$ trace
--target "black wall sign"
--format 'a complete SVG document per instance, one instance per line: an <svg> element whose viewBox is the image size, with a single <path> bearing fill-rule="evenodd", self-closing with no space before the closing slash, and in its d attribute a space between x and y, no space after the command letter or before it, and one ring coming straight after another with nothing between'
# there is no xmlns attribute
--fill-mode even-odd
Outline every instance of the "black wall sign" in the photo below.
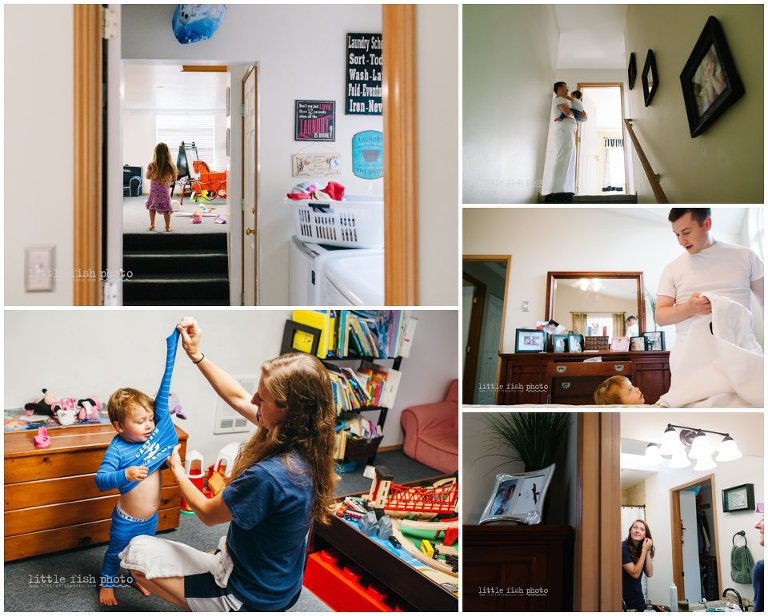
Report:
<svg viewBox="0 0 768 616"><path fill-rule="evenodd" d="M347 66L345 115L382 115L382 34L367 33L348 33L347 38Z"/></svg>
<svg viewBox="0 0 768 616"><path fill-rule="evenodd" d="M335 141L335 101L313 101L295 100L295 141Z"/></svg>

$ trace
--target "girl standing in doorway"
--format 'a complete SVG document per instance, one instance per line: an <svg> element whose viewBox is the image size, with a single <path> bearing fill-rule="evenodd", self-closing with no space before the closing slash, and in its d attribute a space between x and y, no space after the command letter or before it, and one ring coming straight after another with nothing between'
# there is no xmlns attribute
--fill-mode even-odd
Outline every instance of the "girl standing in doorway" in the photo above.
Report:
<svg viewBox="0 0 768 616"><path fill-rule="evenodd" d="M162 212L164 219L166 232L172 231L170 219L172 211L170 189L171 184L177 180L177 170L172 161L168 146L164 143L158 143L155 148L153 160L148 166L146 176L151 182L150 194L146 206L149 211L150 221L149 230L154 230L156 212Z"/></svg>
<svg viewBox="0 0 768 616"><path fill-rule="evenodd" d="M632 524L627 537L622 543L622 561L623 567L622 576L623 598L626 610L634 609L642 612L645 607L645 600L642 589L641 578L644 573L648 577L653 577L653 568L652 559L655 553L650 530L644 521L638 519Z"/></svg>

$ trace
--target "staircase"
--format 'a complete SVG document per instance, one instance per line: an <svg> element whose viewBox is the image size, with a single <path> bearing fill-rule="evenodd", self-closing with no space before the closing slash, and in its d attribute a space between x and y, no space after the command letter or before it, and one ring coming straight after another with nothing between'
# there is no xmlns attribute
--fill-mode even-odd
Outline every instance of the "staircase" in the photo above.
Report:
<svg viewBox="0 0 768 616"><path fill-rule="evenodd" d="M195 234L142 233L138 234L123 234L123 268L126 273L123 285L123 306L171 305L188 306L196 305L215 306L230 305L228 272L227 233Z"/></svg>
<svg viewBox="0 0 768 616"><path fill-rule="evenodd" d="M607 194L595 195L575 195L570 203L602 204L609 203L636 204L638 202L636 193L629 195L621 193L605 193ZM544 197L540 193L538 201L540 203L545 203Z"/></svg>

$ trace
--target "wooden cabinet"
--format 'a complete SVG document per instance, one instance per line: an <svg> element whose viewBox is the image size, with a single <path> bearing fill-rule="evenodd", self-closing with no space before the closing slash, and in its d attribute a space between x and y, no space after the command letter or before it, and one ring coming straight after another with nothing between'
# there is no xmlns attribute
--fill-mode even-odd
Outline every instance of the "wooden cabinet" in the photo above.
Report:
<svg viewBox="0 0 768 616"><path fill-rule="evenodd" d="M567 526L486 525L482 526L464 525L462 537L462 607L464 611L513 612L546 611L571 611L573 606L574 570L574 530Z"/></svg>
<svg viewBox="0 0 768 616"><path fill-rule="evenodd" d="M50 430L51 446L41 449L34 447L33 441L36 431L5 433L4 469L5 473L5 562L108 541L112 512L119 498L119 491L102 492L96 487L95 474L115 433L113 426L100 424ZM169 469L162 472L161 500L158 515L158 531L179 527L180 492L176 481ZM176 426L181 446L180 455L185 458L187 434Z"/></svg>
<svg viewBox="0 0 768 616"><path fill-rule="evenodd" d="M654 404L670 388L669 351L608 352L595 354L575 353L531 353L501 354L501 368L497 404L568 404L583 405L594 404L593 392L604 379L616 374L626 376L644 393L646 404ZM602 362L583 362L591 357L602 357Z"/></svg>

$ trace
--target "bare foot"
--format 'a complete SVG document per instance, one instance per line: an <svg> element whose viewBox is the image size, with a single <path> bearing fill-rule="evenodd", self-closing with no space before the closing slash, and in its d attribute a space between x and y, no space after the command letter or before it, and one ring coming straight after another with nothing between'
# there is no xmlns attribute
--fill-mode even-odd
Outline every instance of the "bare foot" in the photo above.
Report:
<svg viewBox="0 0 768 616"><path fill-rule="evenodd" d="M150 225L148 228L148 230L153 231L155 229L154 225Z"/></svg>
<svg viewBox="0 0 768 616"><path fill-rule="evenodd" d="M165 230L167 232L172 232L172 227L166 227Z"/></svg>
<svg viewBox="0 0 768 616"><path fill-rule="evenodd" d="M117 606L118 604L114 594L114 588L99 587L99 603L103 605L113 606Z"/></svg>
<svg viewBox="0 0 768 616"><path fill-rule="evenodd" d="M132 586L138 590L145 596L149 596L151 593L144 587L136 581L134 581L134 583L130 585Z"/></svg>

